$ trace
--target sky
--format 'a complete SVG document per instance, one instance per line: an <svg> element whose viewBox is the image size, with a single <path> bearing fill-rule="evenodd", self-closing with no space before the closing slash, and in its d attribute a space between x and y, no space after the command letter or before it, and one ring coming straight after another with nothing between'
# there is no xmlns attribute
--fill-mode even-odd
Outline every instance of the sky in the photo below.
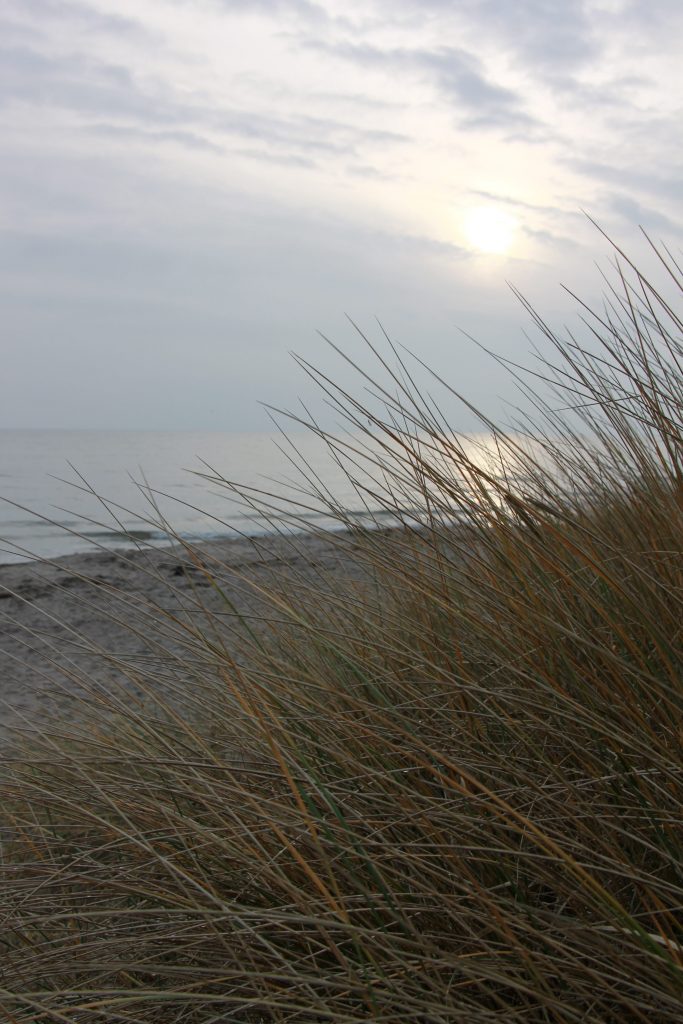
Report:
<svg viewBox="0 0 683 1024"><path fill-rule="evenodd" d="M382 329L484 409L513 398L509 378L466 334L515 361L530 361L529 320L507 284L512 282L555 327L572 326L576 313L561 283L594 302L609 249L585 213L637 258L644 250L638 226L679 251L683 237L682 6L677 0L282 0L0 0L0 339L2 374L2 428L258 430L269 426L262 402L291 410L320 400L290 353L295 352L357 393L362 384L324 338L365 366L370 356L354 324L374 342ZM467 412L455 412L457 430L470 428Z"/></svg>

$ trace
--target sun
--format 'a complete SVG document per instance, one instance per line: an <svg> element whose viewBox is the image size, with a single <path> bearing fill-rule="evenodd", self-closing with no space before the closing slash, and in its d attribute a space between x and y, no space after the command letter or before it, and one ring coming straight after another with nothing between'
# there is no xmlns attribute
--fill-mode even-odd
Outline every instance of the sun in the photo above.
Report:
<svg viewBox="0 0 683 1024"><path fill-rule="evenodd" d="M492 206L481 206L469 210L465 216L464 225L465 236L471 246L483 252L493 254L504 254L509 251L514 240L517 224L514 217L504 211Z"/></svg>

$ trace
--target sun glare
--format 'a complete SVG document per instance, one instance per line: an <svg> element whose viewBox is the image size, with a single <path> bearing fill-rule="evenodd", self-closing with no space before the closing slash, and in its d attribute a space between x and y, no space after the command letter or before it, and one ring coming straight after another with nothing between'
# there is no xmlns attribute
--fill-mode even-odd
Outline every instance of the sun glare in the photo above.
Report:
<svg viewBox="0 0 683 1024"><path fill-rule="evenodd" d="M466 215L464 226L466 239L471 246L483 252L494 254L504 254L509 250L514 240L516 225L516 219L506 212L490 206L484 206L471 209Z"/></svg>

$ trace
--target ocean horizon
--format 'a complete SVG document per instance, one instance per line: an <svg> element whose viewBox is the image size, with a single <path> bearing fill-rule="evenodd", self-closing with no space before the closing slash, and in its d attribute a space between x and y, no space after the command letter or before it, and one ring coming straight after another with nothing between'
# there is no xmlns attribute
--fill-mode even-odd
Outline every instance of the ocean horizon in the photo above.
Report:
<svg viewBox="0 0 683 1024"><path fill-rule="evenodd" d="M306 472L356 520L376 524L393 518L378 502L369 505L313 432L293 434L287 439L280 433L235 433L215 431L53 430L0 428L0 564L59 557L79 552L130 547L133 542L159 547L171 541L165 524L182 539L195 543L219 538L271 534L282 527L280 518L255 510L228 489L205 476L219 474L227 480L262 491L264 501L284 501L296 517L289 528L333 528L338 525L317 501L305 495L310 486L290 461L298 456L306 463Z"/></svg>

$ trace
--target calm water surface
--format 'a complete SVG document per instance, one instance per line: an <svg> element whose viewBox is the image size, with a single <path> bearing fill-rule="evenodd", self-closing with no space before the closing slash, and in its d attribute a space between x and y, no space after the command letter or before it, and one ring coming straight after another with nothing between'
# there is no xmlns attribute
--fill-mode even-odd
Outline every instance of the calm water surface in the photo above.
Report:
<svg viewBox="0 0 683 1024"><path fill-rule="evenodd" d="M287 481L305 486L278 444L285 444L279 435L177 432L0 430L0 563L21 561L29 557L49 558L93 548L93 544L130 547L130 532L146 543L163 544L168 538L159 522L159 512L182 537L196 541L232 535L267 533L275 529L269 518L256 514L223 488L198 476L209 471L204 462L229 480L294 498L296 493ZM292 437L301 453L339 503L362 519L368 513L351 484L313 435L305 434ZM334 525L317 509L301 512L301 527ZM144 489L145 479L153 490L154 510Z"/></svg>

